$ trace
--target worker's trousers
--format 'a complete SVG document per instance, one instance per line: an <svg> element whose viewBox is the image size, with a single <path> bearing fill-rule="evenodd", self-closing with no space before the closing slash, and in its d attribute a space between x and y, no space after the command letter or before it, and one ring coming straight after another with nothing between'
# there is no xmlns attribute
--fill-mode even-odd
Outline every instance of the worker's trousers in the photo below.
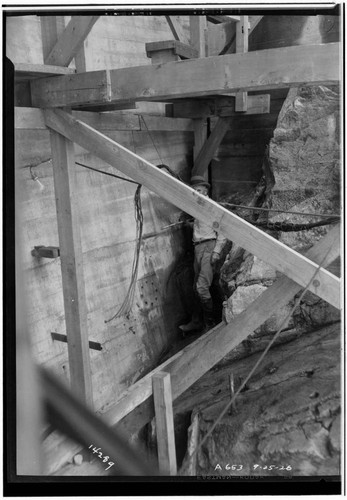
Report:
<svg viewBox="0 0 347 500"><path fill-rule="evenodd" d="M198 296L201 302L205 303L211 300L210 287L212 283L214 274L212 265L211 264L211 257L213 250L215 246L215 240L208 240L210 241L203 242L195 246L194 250L195 252L194 266L195 276L195 288Z"/></svg>

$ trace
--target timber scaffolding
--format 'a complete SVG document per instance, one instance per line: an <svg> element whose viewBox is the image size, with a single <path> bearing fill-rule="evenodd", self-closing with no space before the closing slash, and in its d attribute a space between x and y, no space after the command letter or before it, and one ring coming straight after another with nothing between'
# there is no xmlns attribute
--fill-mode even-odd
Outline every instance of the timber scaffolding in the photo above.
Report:
<svg viewBox="0 0 347 500"><path fill-rule="evenodd" d="M221 323L163 363L133 385L100 416L110 428L129 434L136 432L155 416L157 421L158 450L161 473L175 475L177 471L173 435L173 401L209 370L304 287L310 283L309 290L340 310L341 281L325 268L340 255L339 227L335 227L305 255L300 254L163 171L102 133L116 118L105 111L133 109L138 101L169 103L172 119L182 120L182 127L191 128L191 121L181 119L193 117L195 141L193 174L206 175L208 166L228 129L236 125L239 117L269 113L271 96L293 86L338 83L340 79L339 43L288 47L248 52L248 36L264 16L190 16L190 41L174 16L166 16L173 34L173 40L146 44L147 56L152 58L152 65L112 70L86 71L83 42L97 20L97 16L75 16L64 29L59 17L41 17L44 65L15 64L15 78L21 93L21 107L15 107L15 128L48 128L50 132L69 361L71 391L92 409L93 403L82 255L76 196L74 142L176 206L220 231L229 239L272 266L283 275L242 313L226 325ZM232 24L234 32L226 54L206 57L205 31L207 22L227 22ZM62 464L79 450L69 440L63 441L48 460ZM210 137L206 137L204 123L205 116L215 116L216 122ZM67 67L75 58L76 71Z"/></svg>

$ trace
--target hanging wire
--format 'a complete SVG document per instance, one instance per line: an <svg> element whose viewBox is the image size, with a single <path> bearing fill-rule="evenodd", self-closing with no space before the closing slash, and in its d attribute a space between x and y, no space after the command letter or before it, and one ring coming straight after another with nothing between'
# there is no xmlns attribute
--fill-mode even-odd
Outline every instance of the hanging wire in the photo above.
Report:
<svg viewBox="0 0 347 500"><path fill-rule="evenodd" d="M143 224L143 216L141 200L141 184L138 184L134 197L134 206L135 214L134 212L136 227L136 235L135 240L136 242L134 252L130 282L128 290L124 300L120 308L112 317L104 322L108 323L115 319L124 315L129 319L135 293L138 271L140 251L142 242ZM132 130L132 137L134 153L136 153L134 134Z"/></svg>
<svg viewBox="0 0 347 500"><path fill-rule="evenodd" d="M134 297L138 271L140 251L141 247L143 230L143 216L141 198L141 189L142 185L133 180L92 167L78 162L74 162L78 165L93 171L132 183L137 185L134 197L134 212L136 227L136 243L135 247L131 273L130 284L124 300L118 311L110 318L104 321L108 323L114 319L124 315L128 317L131 311Z"/></svg>
<svg viewBox="0 0 347 500"><path fill-rule="evenodd" d="M334 241L332 244L308 283L295 301L293 306L287 315L281 323L276 333L270 341L262 354L240 386L233 396L225 406L216 420L212 425L206 434L189 457L190 458L194 457L206 442L209 437L220 422L243 389L265 357L271 347L274 343L294 312L297 307L308 290L308 289L320 270L323 266L334 244ZM182 467L181 473L185 470L185 466Z"/></svg>
<svg viewBox="0 0 347 500"><path fill-rule="evenodd" d="M127 293L123 302L120 308L112 317L105 321L105 323L108 323L114 319L120 317L124 315L129 319L129 315L131 311L134 298L138 272L140 250L141 248L143 228L143 216L141 200L141 185L138 185L135 193L134 200L135 211L136 231L136 243L134 253L131 275L130 284Z"/></svg>
<svg viewBox="0 0 347 500"><path fill-rule="evenodd" d="M138 185L140 185L139 183L130 179L114 174L98 169L94 168L95 167L88 166L79 162L75 161L76 164L83 167L103 174L106 175L119 179Z"/></svg>

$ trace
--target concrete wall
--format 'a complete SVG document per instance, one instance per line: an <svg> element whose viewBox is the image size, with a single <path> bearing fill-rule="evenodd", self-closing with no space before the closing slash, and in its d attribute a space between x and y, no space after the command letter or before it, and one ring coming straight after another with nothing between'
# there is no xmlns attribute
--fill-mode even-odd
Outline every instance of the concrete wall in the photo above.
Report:
<svg viewBox="0 0 347 500"><path fill-rule="evenodd" d="M94 401L96 410L104 409L116 400L121 392L153 367L162 352L177 334L176 327L182 317L182 307L172 274L176 262L183 250L183 239L180 230L161 229L177 219L180 211L143 187L141 196L144 217L143 240L141 248L138 278L132 313L105 324L105 320L112 316L120 307L128 289L135 245L135 227L133 198L136 186L124 181L104 176L77 166L78 197L88 316L88 339L101 343L102 351L90 350ZM35 245L59 245L58 239L49 135L48 130L21 129L16 131L15 141L16 157L16 168L20 170L23 242L23 255L28 313L28 332L32 338L34 356L39 363L51 367L64 381L69 379L67 344L51 340L51 332L66 334L60 267L60 260L38 259L30 254ZM87 69L111 68L151 63L145 54L145 42L172 38L164 17L109 17L103 16L94 26L85 44ZM124 115L124 126L115 126L115 130L105 132L113 139L155 164L164 163L187 179L192 159L193 133L188 131L148 131L133 113ZM40 21L38 16L8 18L6 24L6 54L14 62L43 64ZM98 168L122 174L79 147L75 146L76 161ZM33 180L28 164L39 164L31 169L45 189ZM161 113L154 105L154 113Z"/></svg>

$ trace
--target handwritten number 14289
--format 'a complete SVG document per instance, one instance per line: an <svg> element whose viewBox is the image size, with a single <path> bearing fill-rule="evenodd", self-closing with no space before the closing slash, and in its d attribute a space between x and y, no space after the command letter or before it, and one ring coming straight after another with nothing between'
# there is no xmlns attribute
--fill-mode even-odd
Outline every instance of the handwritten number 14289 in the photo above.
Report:
<svg viewBox="0 0 347 500"><path fill-rule="evenodd" d="M106 455L107 456L103 456L102 451L101 453L100 448L93 447L93 445L92 443L89 447L89 449L93 448L93 453L97 453L99 457L104 463L108 462L109 468L108 466L105 470L107 470L113 466L114 464L114 462L109 462L108 461L110 457Z"/></svg>

